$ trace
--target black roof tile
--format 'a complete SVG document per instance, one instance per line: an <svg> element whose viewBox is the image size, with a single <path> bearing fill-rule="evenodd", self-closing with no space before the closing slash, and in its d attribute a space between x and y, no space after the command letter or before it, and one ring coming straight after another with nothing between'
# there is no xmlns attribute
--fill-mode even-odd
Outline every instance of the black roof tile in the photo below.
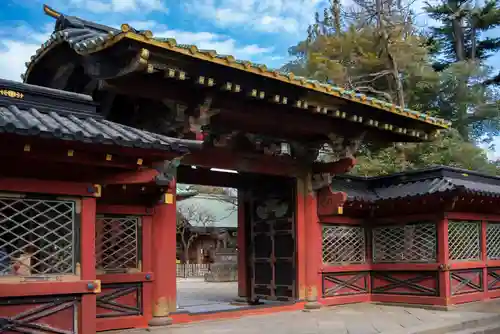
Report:
<svg viewBox="0 0 500 334"><path fill-rule="evenodd" d="M0 80L0 133L11 133L20 135L37 136L48 138L55 138L63 140L73 140L88 143L94 143L114 145L125 147L174 151L180 153L187 153L192 149L201 148L202 142L200 141L177 139L127 126L104 119L96 111L96 107L89 96L71 93L4 80Z"/></svg>
<svg viewBox="0 0 500 334"><path fill-rule="evenodd" d="M334 178L331 186L334 191L341 191L346 192L350 201L374 202L384 200L415 197L438 193L443 193L453 191L460 191L493 197L500 197L500 178L472 171L443 166L438 166L432 168L377 177L338 176Z"/></svg>

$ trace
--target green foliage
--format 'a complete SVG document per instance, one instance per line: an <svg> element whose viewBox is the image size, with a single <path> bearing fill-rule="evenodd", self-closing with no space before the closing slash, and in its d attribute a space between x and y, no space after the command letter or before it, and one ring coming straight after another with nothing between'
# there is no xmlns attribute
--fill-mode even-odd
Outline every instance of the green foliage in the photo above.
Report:
<svg viewBox="0 0 500 334"><path fill-rule="evenodd" d="M498 136L500 132L500 111L495 94L495 90L481 83L488 77L488 68L477 62L466 61L453 63L445 70L439 73L441 78L438 99L436 99L436 106L439 111L440 116L452 121L454 127L466 141L490 141L494 136Z"/></svg>
<svg viewBox="0 0 500 334"><path fill-rule="evenodd" d="M390 147L376 151L368 152L358 158L358 162L353 172L354 174L368 176L383 175L406 170L410 170L428 167L435 165L443 165L479 171L490 174L498 174L499 170L497 164L489 161L484 150L469 142L465 142L456 130L445 131L435 142L399 144L394 145Z"/></svg>
<svg viewBox="0 0 500 334"><path fill-rule="evenodd" d="M494 84L500 81L485 64L485 60L500 49L500 38L486 38L483 33L500 25L500 11L497 0L487 0L483 6L477 6L468 0L442 0L436 5L427 5L426 10L432 18L440 22L441 26L422 32L413 26L410 12L405 12L401 3L384 0L354 0L358 6L354 16L349 16L336 0L322 15L317 14L315 23L309 27L307 39L290 48L289 52L296 58L283 68L300 75L363 92L376 97L403 104L407 107L429 113L452 121L454 130L447 132L434 142L418 144L399 144L381 150L365 149L358 158L359 163L354 172L365 175L383 174L440 164L497 173L497 164L488 160L485 151L475 145L481 142L491 142L494 136L500 135L500 100ZM374 11L378 6L385 14L379 15L380 11Z"/></svg>

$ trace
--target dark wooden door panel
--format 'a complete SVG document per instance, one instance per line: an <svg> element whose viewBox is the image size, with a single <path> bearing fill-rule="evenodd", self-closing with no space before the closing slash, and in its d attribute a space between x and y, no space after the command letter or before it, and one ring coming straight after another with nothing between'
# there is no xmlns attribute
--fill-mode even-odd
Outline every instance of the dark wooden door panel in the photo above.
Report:
<svg viewBox="0 0 500 334"><path fill-rule="evenodd" d="M256 182L262 187L249 191L250 201L248 207L252 213L248 216L249 222L249 250L251 289L251 296L253 300L261 299L287 301L295 299L296 283L296 271L295 206L294 185L290 182Z"/></svg>

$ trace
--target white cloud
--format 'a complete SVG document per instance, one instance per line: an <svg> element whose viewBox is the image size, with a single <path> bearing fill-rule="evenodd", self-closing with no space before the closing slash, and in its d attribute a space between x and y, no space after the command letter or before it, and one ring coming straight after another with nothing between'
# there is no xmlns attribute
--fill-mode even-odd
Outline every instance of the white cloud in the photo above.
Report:
<svg viewBox="0 0 500 334"><path fill-rule="evenodd" d="M326 0L187 0L185 5L186 11L207 20L211 20L215 24L222 27L233 26L239 26L245 28L249 28L254 31L269 32L303 33L314 18L314 13L325 5Z"/></svg>
<svg viewBox="0 0 500 334"><path fill-rule="evenodd" d="M64 9L74 8L77 9L82 9L94 13L102 14L105 13L123 13L133 11L139 11L142 13L147 13L157 11L168 11L164 0L70 0L68 1L61 1L61 3L54 5Z"/></svg>
<svg viewBox="0 0 500 334"><path fill-rule="evenodd" d="M20 75L25 72L25 63L35 52L40 46L36 44L19 42L20 41L6 40L0 42L0 59L3 59L0 63L0 77L4 79L19 81L21 81Z"/></svg>
<svg viewBox="0 0 500 334"><path fill-rule="evenodd" d="M246 45L239 45L236 40L226 36L207 32L191 32L172 30L154 32L154 37L173 38L180 44L195 44L199 49L214 50L219 54L232 55L236 58L250 60L260 60L271 55L273 48L262 47L256 44Z"/></svg>
<svg viewBox="0 0 500 334"><path fill-rule="evenodd" d="M130 26L139 30L151 30L156 38L174 38L178 44L191 44L196 45L199 49L214 50L220 54L232 55L237 58L251 60L260 60L269 58L273 58L272 52L275 50L271 47L263 47L256 44L243 45L234 39L224 35L210 32L193 32L167 29L167 25L160 24L153 20L146 21L133 21L129 22Z"/></svg>
<svg viewBox="0 0 500 334"><path fill-rule="evenodd" d="M0 59L3 59L0 63L0 78L18 81L22 81L20 75L24 73L26 69L25 64L36 51L49 37L51 31L51 27L45 26L42 31L35 31L27 26L23 25L20 25L16 27L8 29L1 29L4 33L0 37ZM23 39L16 40L16 36L24 36ZM25 36L29 36L26 40Z"/></svg>

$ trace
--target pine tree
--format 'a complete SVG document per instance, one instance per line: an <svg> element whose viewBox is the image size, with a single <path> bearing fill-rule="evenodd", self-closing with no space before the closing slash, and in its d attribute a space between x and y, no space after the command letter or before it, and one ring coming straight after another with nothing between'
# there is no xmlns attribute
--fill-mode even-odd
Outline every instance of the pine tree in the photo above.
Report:
<svg viewBox="0 0 500 334"><path fill-rule="evenodd" d="M439 46L435 53L442 59L434 65L437 70L442 70L454 62L463 61L478 61L483 62L495 53L500 51L500 36L492 38L487 37L483 37L487 32L495 28L500 27L500 2L497 0L487 0L481 7L470 0L442 0L439 4L433 5L427 4L425 10L430 17L440 22L441 26L432 28L432 38Z"/></svg>

